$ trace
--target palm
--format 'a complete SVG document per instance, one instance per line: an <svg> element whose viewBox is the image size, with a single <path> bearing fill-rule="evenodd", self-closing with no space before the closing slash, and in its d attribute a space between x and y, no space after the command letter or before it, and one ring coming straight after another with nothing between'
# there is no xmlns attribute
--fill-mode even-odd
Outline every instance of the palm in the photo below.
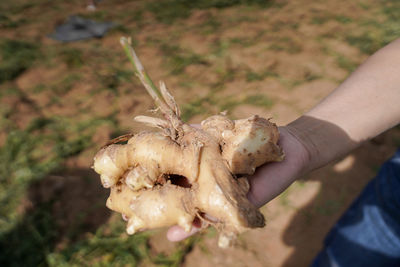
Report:
<svg viewBox="0 0 400 267"><path fill-rule="evenodd" d="M248 194L248 198L255 206L260 207L267 203L286 189L301 173L308 159L307 151L301 143L290 133L288 128L284 127L280 127L280 145L285 153L285 158L282 162L272 163L259 167L254 175L249 178L250 186L250 190ZM188 233L178 226L174 226L169 229L167 236L170 241L178 241L196 233L199 229L199 225L194 224L192 231Z"/></svg>
<svg viewBox="0 0 400 267"><path fill-rule="evenodd" d="M280 145L285 153L285 157L284 161L275 163L269 163L258 168L253 176L249 177L250 186L250 190L248 194L248 197L251 202L258 207L262 206L284 191L301 173L308 159L307 152L303 145L292 135L286 127L280 127Z"/></svg>

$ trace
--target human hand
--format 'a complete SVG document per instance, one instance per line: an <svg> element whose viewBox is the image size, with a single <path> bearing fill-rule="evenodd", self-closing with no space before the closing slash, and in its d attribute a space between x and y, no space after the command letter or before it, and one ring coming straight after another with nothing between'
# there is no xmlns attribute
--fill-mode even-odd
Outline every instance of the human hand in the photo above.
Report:
<svg viewBox="0 0 400 267"><path fill-rule="evenodd" d="M310 159L309 153L302 142L296 136L295 130L289 127L279 127L280 137L279 144L285 153L285 159L281 162L269 163L260 167L256 170L255 174L249 177L250 189L248 193L248 199L257 207L261 207L281 193L303 173ZM180 241L198 232L202 227L200 220L195 220L192 228L190 232L185 232L180 226L174 226L169 229L167 233L167 237L171 242Z"/></svg>

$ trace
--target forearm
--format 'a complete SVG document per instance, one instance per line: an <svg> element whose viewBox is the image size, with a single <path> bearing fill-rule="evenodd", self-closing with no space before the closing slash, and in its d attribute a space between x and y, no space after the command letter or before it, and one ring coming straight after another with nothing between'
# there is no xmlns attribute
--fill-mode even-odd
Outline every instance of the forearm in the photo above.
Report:
<svg viewBox="0 0 400 267"><path fill-rule="evenodd" d="M310 161L307 170L317 168L347 153L356 147L362 142L369 139L394 126L400 122L400 38L374 54L362 65L343 83L321 102L303 116L288 125L288 129L299 138L309 151Z"/></svg>

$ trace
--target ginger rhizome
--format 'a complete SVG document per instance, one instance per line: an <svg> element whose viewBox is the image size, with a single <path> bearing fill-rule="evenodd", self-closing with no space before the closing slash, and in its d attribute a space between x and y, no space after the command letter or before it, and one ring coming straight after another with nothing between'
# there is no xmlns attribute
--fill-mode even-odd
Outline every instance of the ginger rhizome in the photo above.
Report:
<svg viewBox="0 0 400 267"><path fill-rule="evenodd" d="M208 118L201 123L201 128L195 128L183 122L180 118L180 109L162 81L158 90L149 78L130 44L129 39L121 38L121 43L135 69L136 74L154 100L164 119L138 115L135 120L160 129L158 132L142 132L121 137L111 142L100 150L94 158L94 169L100 176L102 185L112 191L106 203L107 207L122 214L127 221L127 231L129 235L143 230L175 225L179 225L186 231L190 231L194 220L197 217L203 221L203 225L212 224L220 233L218 244L222 247L230 245L237 235L250 228L263 227L266 223L260 211L245 197L249 190L249 185L246 176L253 174L257 167L268 162L281 161L284 155L278 144L279 133L275 124L266 119L257 116L235 121L231 120L223 113ZM127 144L116 144L123 139L128 140Z"/></svg>

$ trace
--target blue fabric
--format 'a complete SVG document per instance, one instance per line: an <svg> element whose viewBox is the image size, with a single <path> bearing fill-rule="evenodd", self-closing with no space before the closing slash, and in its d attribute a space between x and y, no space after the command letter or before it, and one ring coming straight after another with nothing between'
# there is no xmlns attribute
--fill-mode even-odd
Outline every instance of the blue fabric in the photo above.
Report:
<svg viewBox="0 0 400 267"><path fill-rule="evenodd" d="M400 266L400 148L393 157L383 165L378 174L366 187L360 195L340 219L327 236L325 241L323 250L320 252L312 264L313 267L338 266L343 267L351 266L376 267L383 266L387 267L396 266Z"/></svg>

